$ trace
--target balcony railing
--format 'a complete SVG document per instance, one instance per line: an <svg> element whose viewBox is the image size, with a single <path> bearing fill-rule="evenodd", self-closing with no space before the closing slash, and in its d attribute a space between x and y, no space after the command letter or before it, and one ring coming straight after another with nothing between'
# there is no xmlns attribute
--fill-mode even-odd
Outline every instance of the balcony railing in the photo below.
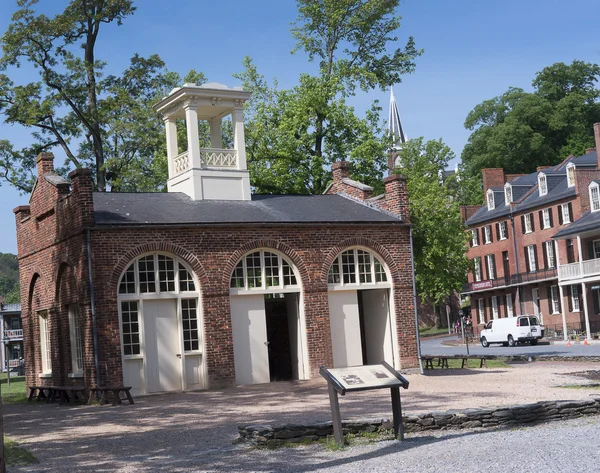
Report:
<svg viewBox="0 0 600 473"><path fill-rule="evenodd" d="M237 168L237 151L233 149L207 148L199 148L201 167L228 168ZM175 175L178 175L186 171L192 167L192 164L190 160L190 155L188 151L185 151L174 158L174 166L173 170Z"/></svg>
<svg viewBox="0 0 600 473"><path fill-rule="evenodd" d="M19 338L23 338L23 330L21 329L13 329L11 330L5 330L4 333L4 337L8 339Z"/></svg>
<svg viewBox="0 0 600 473"><path fill-rule="evenodd" d="M495 279L463 284L462 289L462 294L492 289L533 282L544 280L557 278L557 269L545 269L533 272L521 273L505 277Z"/></svg>
<svg viewBox="0 0 600 473"><path fill-rule="evenodd" d="M559 266L559 278L562 280L575 279L583 277L588 277L600 275L600 258L595 259L585 260L581 262L567 264Z"/></svg>

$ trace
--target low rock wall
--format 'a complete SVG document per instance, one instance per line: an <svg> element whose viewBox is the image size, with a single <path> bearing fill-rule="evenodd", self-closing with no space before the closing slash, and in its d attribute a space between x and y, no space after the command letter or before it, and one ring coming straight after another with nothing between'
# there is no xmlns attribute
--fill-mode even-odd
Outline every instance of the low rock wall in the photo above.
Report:
<svg viewBox="0 0 600 473"><path fill-rule="evenodd" d="M403 416L404 432L419 432L431 430L453 430L479 428L492 428L506 426L531 424L541 422L568 419L600 413L600 395L588 401L552 401L485 409L470 409L463 411L434 412L413 416ZM261 425L238 426L239 435L238 442L262 446L276 446L288 443L296 443L314 441L333 435L333 428L331 422L302 425L292 424L279 426ZM394 426L389 419L370 419L372 420L343 421L343 430L345 434L354 434L382 432L391 430Z"/></svg>

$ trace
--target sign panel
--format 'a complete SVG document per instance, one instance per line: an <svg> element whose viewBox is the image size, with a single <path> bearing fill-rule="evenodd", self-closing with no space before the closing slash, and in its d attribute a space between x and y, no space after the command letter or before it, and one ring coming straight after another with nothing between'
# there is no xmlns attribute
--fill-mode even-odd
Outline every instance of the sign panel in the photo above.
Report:
<svg viewBox="0 0 600 473"><path fill-rule="evenodd" d="M478 290L492 288L493 286L493 281L491 280L487 280L485 281L473 282L472 285L472 290Z"/></svg>
<svg viewBox="0 0 600 473"><path fill-rule="evenodd" d="M324 377L334 380L342 392L349 391L399 387L408 388L408 381L386 363L378 365L369 365L327 369L321 367L321 373Z"/></svg>

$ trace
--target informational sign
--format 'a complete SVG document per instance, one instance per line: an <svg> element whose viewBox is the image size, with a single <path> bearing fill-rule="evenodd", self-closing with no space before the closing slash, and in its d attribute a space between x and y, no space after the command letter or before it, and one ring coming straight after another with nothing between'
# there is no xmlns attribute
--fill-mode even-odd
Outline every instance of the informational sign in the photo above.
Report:
<svg viewBox="0 0 600 473"><path fill-rule="evenodd" d="M327 381L335 440L341 445L343 444L343 434L341 417L339 405L338 394L344 395L348 392L386 388L390 389L391 395L394 429L395 435L399 440L403 440L403 433L400 388L408 389L409 383L400 373L384 361L382 364L328 369L322 366L320 368L320 373Z"/></svg>
<svg viewBox="0 0 600 473"><path fill-rule="evenodd" d="M407 385L409 381L399 379L383 365L369 365L365 366L360 366L341 368L335 368L327 370L332 377L338 381L341 386L347 391L397 387L404 387L405 382Z"/></svg>

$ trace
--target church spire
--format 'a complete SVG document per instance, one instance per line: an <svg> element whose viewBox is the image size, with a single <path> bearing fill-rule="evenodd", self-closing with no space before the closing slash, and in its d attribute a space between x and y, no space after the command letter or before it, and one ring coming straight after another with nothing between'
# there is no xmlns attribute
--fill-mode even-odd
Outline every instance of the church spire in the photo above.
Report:
<svg viewBox="0 0 600 473"><path fill-rule="evenodd" d="M390 87L390 107L388 124L389 134L393 137L394 141L393 148L397 149L401 147L401 145L407 141L406 135L403 129L394 93L393 88L394 87Z"/></svg>

